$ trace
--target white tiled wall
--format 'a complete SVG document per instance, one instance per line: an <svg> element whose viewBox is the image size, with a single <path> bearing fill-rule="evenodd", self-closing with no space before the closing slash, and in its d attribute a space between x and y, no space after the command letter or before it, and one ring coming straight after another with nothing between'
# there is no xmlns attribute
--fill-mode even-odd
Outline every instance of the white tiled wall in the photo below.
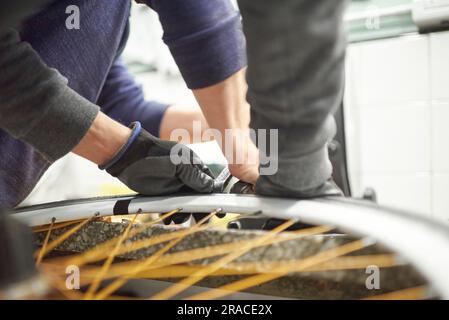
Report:
<svg viewBox="0 0 449 320"><path fill-rule="evenodd" d="M435 174L433 177L433 189L432 191L433 195L432 199L433 203L433 214L435 218L444 219L446 222L448 219L448 211L449 207L448 202L449 202L448 198L449 182L449 173L443 174Z"/></svg>
<svg viewBox="0 0 449 320"><path fill-rule="evenodd" d="M393 39L381 40L351 45L348 52L347 75L348 86L345 99L348 146L349 150L348 159L354 193L359 196L366 187L372 187L377 191L379 203L410 210L449 221L449 197L445 194L449 186L449 32L435 34L408 36Z"/></svg>
<svg viewBox="0 0 449 320"><path fill-rule="evenodd" d="M432 150L433 169L435 173L449 173L449 99L445 102L438 102L434 101L432 104L432 139L433 143ZM449 85L448 90L449 92ZM448 70L449 73L449 67Z"/></svg>
<svg viewBox="0 0 449 320"><path fill-rule="evenodd" d="M368 42L359 46L361 61L359 68L359 78L356 80L360 83L358 99L357 103L364 105L369 105L387 102L404 102L426 100L429 98L430 94L428 79L429 61L428 41L427 37L417 36L408 36L399 38Z"/></svg>
<svg viewBox="0 0 449 320"><path fill-rule="evenodd" d="M448 44L449 36L449 32L445 32L441 33L434 33L429 36L430 40L430 52L431 68L432 96L433 99L444 99L449 100L449 42Z"/></svg>
<svg viewBox="0 0 449 320"><path fill-rule="evenodd" d="M435 217L448 220L449 214L449 111L449 32L430 35L431 78L432 90L432 121L433 128L432 133L433 183L433 213Z"/></svg>
<svg viewBox="0 0 449 320"><path fill-rule="evenodd" d="M429 105L423 104L404 103L398 104L389 104L385 103L382 107L378 106L372 107L362 107L360 114L360 138L361 142L360 149L361 157L360 170L364 172L374 173L395 174L418 173L430 173L431 168L430 139L430 109Z"/></svg>

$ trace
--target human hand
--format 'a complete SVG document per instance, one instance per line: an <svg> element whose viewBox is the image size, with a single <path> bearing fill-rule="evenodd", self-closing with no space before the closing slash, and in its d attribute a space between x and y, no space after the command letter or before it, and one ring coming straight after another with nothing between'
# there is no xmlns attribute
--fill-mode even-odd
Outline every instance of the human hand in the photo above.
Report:
<svg viewBox="0 0 449 320"><path fill-rule="evenodd" d="M100 168L105 169L108 173L117 178L133 190L142 194L149 195L163 195L177 192L184 188L190 189L202 193L210 193L214 191L214 185L215 181L212 174L206 165L204 165L197 155L191 150L187 146L170 141L166 141L156 138L140 127L140 123L134 123L133 131L128 141L114 157Z"/></svg>
<svg viewBox="0 0 449 320"><path fill-rule="evenodd" d="M233 151L232 155L225 155L228 161L229 165L229 169L232 175L242 181L255 185L259 177L259 151L249 136L250 135L243 134L234 136L233 143Z"/></svg>

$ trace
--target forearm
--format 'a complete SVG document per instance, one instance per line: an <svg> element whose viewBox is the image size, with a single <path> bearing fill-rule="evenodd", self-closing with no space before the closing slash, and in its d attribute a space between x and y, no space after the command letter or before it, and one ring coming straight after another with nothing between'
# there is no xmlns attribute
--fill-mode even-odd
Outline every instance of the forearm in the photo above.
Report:
<svg viewBox="0 0 449 320"><path fill-rule="evenodd" d="M246 95L247 87L245 79L245 69L242 69L229 78L215 85L206 88L195 90L193 92L202 109L210 128L219 130L220 136L216 138L229 164L229 167L232 174L242 180L254 184L257 180L259 176L258 168L259 160L259 153L251 138L249 129L250 115L250 107L246 100Z"/></svg>
<svg viewBox="0 0 449 320"><path fill-rule="evenodd" d="M174 105L168 107L165 112L160 123L159 138L163 140L171 140L187 144L192 143L198 143L213 140L213 138L202 134L210 127L206 121L200 108L188 106L182 106Z"/></svg>
<svg viewBox="0 0 449 320"><path fill-rule="evenodd" d="M242 69L227 79L219 83L209 87L195 90L193 92L197 100L210 127L219 130L224 136L226 129L243 129L247 130L249 128L250 114L250 107L246 100L246 95L247 87L245 79L245 69Z"/></svg>
<svg viewBox="0 0 449 320"><path fill-rule="evenodd" d="M131 133L131 129L122 125L100 112L99 112L86 134L72 151L76 154L95 163L95 164L102 165L113 158L127 141Z"/></svg>

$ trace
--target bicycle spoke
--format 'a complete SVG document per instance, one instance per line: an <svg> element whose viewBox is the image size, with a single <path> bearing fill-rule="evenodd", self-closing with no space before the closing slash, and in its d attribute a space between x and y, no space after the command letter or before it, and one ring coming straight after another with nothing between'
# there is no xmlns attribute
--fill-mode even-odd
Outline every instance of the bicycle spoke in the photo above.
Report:
<svg viewBox="0 0 449 320"><path fill-rule="evenodd" d="M418 287L405 289L392 292L370 297L364 299L366 300L418 300L425 299L429 297L429 291L427 287L425 286L420 286Z"/></svg>
<svg viewBox="0 0 449 320"><path fill-rule="evenodd" d="M189 300L195 300L216 299L227 295L230 293L240 291L274 280L292 272L297 272L335 258L361 249L374 244L374 242L370 239L365 238L365 239L355 241L345 245L322 252L304 259L298 263L291 266L287 265L274 270L270 273L257 275L240 280L234 282L220 287L215 290L213 290L188 297Z"/></svg>
<svg viewBox="0 0 449 320"><path fill-rule="evenodd" d="M54 224L56 219L52 217L52 221L50 225L45 238L42 246L38 253L37 259L36 262L36 266L39 266L43 258L46 251L50 236L53 229Z"/></svg>
<svg viewBox="0 0 449 320"><path fill-rule="evenodd" d="M119 249L123 242L127 237L131 228L134 224L138 215L142 211L138 211L134 216L133 220L131 222L125 230L123 234L119 238L114 248L111 252L103 265L101 269L97 274L94 280L88 289L84 297L85 301L92 298L100 283L110 267Z"/></svg>
<svg viewBox="0 0 449 320"><path fill-rule="evenodd" d="M202 225L206 222L213 216L221 212L221 208L217 210L212 212L208 215L202 219L195 225L188 230L188 232L174 239L143 262L136 267L130 274L123 276L112 283L98 293L94 298L94 299L98 300L107 298L110 294L114 292L124 284L131 277L129 276L139 272L146 267L150 266L155 261L171 249L177 244L185 238L185 237L198 231Z"/></svg>
<svg viewBox="0 0 449 320"><path fill-rule="evenodd" d="M80 223L76 226L67 231L51 242L47 244L45 250L40 250L35 253L36 256L40 255L41 259L47 254L58 246L71 236L78 231L88 223L98 216L99 215L95 214L91 218L87 219Z"/></svg>

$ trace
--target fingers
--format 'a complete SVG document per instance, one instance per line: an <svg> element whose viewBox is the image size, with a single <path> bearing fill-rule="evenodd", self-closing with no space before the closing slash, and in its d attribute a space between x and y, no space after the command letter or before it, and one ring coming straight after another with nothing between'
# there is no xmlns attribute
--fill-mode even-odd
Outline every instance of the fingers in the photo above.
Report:
<svg viewBox="0 0 449 320"><path fill-rule="evenodd" d="M212 178L216 177L215 176L209 168L209 167L201 162L202 163L197 163L193 165L197 169L203 172Z"/></svg>
<svg viewBox="0 0 449 320"><path fill-rule="evenodd" d="M240 180L248 183L255 184L259 177L258 165L240 164L238 165L229 165L229 169L232 175Z"/></svg>
<svg viewBox="0 0 449 320"><path fill-rule="evenodd" d="M186 185L194 190L198 192L205 193L209 193L213 192L214 186L214 179L210 175L203 171L197 166L192 165L188 164L178 164L177 174L178 178Z"/></svg>

